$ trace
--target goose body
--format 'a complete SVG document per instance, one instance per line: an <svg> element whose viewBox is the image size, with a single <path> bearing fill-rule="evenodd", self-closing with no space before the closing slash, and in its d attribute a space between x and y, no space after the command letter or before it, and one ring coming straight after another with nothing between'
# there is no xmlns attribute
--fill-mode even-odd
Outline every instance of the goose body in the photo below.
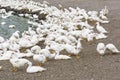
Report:
<svg viewBox="0 0 120 80"><path fill-rule="evenodd" d="M4 38L0 36L0 43L4 42L6 40Z"/></svg>
<svg viewBox="0 0 120 80"><path fill-rule="evenodd" d="M28 64L30 61L26 59L20 58L22 59L14 58L9 60L11 61L10 62L13 66L14 67L18 68L26 65L24 64Z"/></svg>
<svg viewBox="0 0 120 80"><path fill-rule="evenodd" d="M105 49L105 44L103 43L98 43L97 48L96 47L97 52L101 55L104 55L105 53L106 47Z"/></svg>
<svg viewBox="0 0 120 80"><path fill-rule="evenodd" d="M31 43L30 40L23 38L21 38L18 43L19 43L20 47L30 47L34 45L34 44Z"/></svg>
<svg viewBox="0 0 120 80"><path fill-rule="evenodd" d="M65 44L64 49L65 47L65 49L68 53L69 54L73 54L74 52L75 46L69 45L71 44Z"/></svg>
<svg viewBox="0 0 120 80"><path fill-rule="evenodd" d="M99 34L95 34L95 38L98 39L104 39L108 37L104 34L102 33L101 33Z"/></svg>
<svg viewBox="0 0 120 80"><path fill-rule="evenodd" d="M58 53L56 54L54 59L57 60L70 59L72 58L66 55L63 55Z"/></svg>
<svg viewBox="0 0 120 80"><path fill-rule="evenodd" d="M17 53L14 54L19 58L22 58L26 56L26 53L17 52Z"/></svg>
<svg viewBox="0 0 120 80"><path fill-rule="evenodd" d="M28 49L26 55L25 53L25 57L32 57L34 55L31 51L31 50Z"/></svg>
<svg viewBox="0 0 120 80"><path fill-rule="evenodd" d="M6 41L0 44L0 49L4 51L5 52L6 52L10 45L9 41Z"/></svg>
<svg viewBox="0 0 120 80"><path fill-rule="evenodd" d="M13 25L9 25L9 28L15 28L17 26Z"/></svg>
<svg viewBox="0 0 120 80"><path fill-rule="evenodd" d="M32 65L31 61L28 65L28 66L26 70L27 73L32 73L41 72L46 70L47 69L39 66L32 66Z"/></svg>
<svg viewBox="0 0 120 80"><path fill-rule="evenodd" d="M110 43L106 45L106 49L110 50L112 53L120 53L120 51L115 47L116 46Z"/></svg>
<svg viewBox="0 0 120 80"><path fill-rule="evenodd" d="M1 25L5 25L7 23L5 22L1 22Z"/></svg>
<svg viewBox="0 0 120 80"><path fill-rule="evenodd" d="M37 46L33 46L31 49L32 52L36 54L37 53L38 54L41 49L41 47L36 45Z"/></svg>
<svg viewBox="0 0 120 80"><path fill-rule="evenodd" d="M103 33L107 33L107 32L102 26L101 27L99 22L98 21L97 24L96 28L98 32Z"/></svg>
<svg viewBox="0 0 120 80"><path fill-rule="evenodd" d="M42 54L38 54L33 56L33 60L38 62L40 66L42 64L40 63L45 63L46 59L46 57Z"/></svg>
<svg viewBox="0 0 120 80"><path fill-rule="evenodd" d="M81 38L79 38L77 42L77 46L76 44L74 51L73 49L74 52L72 53L77 57L75 58L79 58L80 51L81 53L83 48L82 49Z"/></svg>
<svg viewBox="0 0 120 80"><path fill-rule="evenodd" d="M12 71L16 72L18 68L23 67L21 66L26 66L24 65L30 63L30 61L26 59L22 58L17 58L19 57L15 54L12 54L10 58L10 60L9 60L13 67Z"/></svg>
<svg viewBox="0 0 120 80"><path fill-rule="evenodd" d="M9 60L11 56L14 52L12 51L5 51L0 58L0 60Z"/></svg>
<svg viewBox="0 0 120 80"><path fill-rule="evenodd" d="M48 50L50 49L44 48L46 49L42 49L40 52L40 54L44 54L45 57L49 59L50 59L54 58L55 54L56 53L50 54L52 53Z"/></svg>

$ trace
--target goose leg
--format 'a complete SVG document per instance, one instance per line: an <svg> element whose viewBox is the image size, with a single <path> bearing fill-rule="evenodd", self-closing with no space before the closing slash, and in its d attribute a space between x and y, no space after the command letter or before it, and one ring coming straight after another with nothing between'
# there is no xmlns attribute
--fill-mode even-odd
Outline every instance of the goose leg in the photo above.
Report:
<svg viewBox="0 0 120 80"><path fill-rule="evenodd" d="M42 66L42 62L41 64L39 61L38 66Z"/></svg>
<svg viewBox="0 0 120 80"><path fill-rule="evenodd" d="M83 41L87 42L87 39L85 38L83 38Z"/></svg>
<svg viewBox="0 0 120 80"><path fill-rule="evenodd" d="M48 58L46 56L46 62L48 62Z"/></svg>
<svg viewBox="0 0 120 80"><path fill-rule="evenodd" d="M80 58L79 54L77 54L76 57L78 60Z"/></svg>
<svg viewBox="0 0 120 80"><path fill-rule="evenodd" d="M70 53L68 53L68 56L71 57L73 55Z"/></svg>
<svg viewBox="0 0 120 80"><path fill-rule="evenodd" d="M89 41L88 44L91 45L93 44L93 41Z"/></svg>
<svg viewBox="0 0 120 80"><path fill-rule="evenodd" d="M17 72L17 68L15 67L13 67L12 70L12 72Z"/></svg>
<svg viewBox="0 0 120 80"><path fill-rule="evenodd" d="M110 55L112 55L112 51L110 51Z"/></svg>

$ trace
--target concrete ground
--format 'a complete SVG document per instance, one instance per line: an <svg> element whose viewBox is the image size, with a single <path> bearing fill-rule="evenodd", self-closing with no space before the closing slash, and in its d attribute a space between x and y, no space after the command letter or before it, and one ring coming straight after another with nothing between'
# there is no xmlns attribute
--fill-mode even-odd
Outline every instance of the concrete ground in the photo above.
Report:
<svg viewBox="0 0 120 80"><path fill-rule="evenodd" d="M0 65L3 65L3 71L0 71L0 80L120 80L120 54L114 55L112 55L108 54L103 57L97 54L96 50L96 46L98 42L111 43L115 44L118 49L120 50L120 10L120 0L47 0L51 5L55 5L56 6L59 4L63 5L63 7L70 7L68 6L75 7L79 6L77 7L83 8L87 10L99 10L103 8L104 8L105 5L109 8L110 12L108 15L110 22L109 24L105 24L104 26L107 31L109 31L108 38L106 39L101 40L97 41L92 45L88 45L87 43L83 43L84 49L82 53L81 54L81 58L79 59L74 58L76 57L72 57L72 60L63 60L55 61L55 60L47 62L42 66L47 68L47 71L40 73L31 74L27 74L25 70L25 67L21 68L18 72L15 73L11 72L11 64L7 61L0 61ZM38 1L42 2L42 0L36 0L34 1ZM31 61L33 60L31 59L30 59Z"/></svg>

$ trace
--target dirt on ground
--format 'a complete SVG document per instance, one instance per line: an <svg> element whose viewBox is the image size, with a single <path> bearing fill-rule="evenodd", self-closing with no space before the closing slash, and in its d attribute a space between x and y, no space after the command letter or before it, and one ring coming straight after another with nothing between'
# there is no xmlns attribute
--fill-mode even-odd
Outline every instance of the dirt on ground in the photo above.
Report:
<svg viewBox="0 0 120 80"><path fill-rule="evenodd" d="M10 61L0 61L0 65L4 66L2 71L0 71L0 80L120 80L120 54L114 55L112 55L108 54L102 57L96 52L96 46L98 42L104 42L105 44L110 43L111 43L115 44L118 49L120 50L120 0L47 0L51 5L58 6L58 4L60 4L67 8L70 6L73 7L79 7L88 10L95 10L99 11L100 10L106 6L108 7L109 11L108 17L110 21L110 23L104 25L105 29L109 32L108 37L107 39L99 40L100 41L95 41L93 45L88 45L88 44L83 42L83 51L80 55L80 59L77 59L74 57L73 56L71 60L60 60L58 61L52 60L44 64L43 67L47 68L47 71L41 73L37 73L31 74L26 73L26 67L24 67L20 68L18 72L14 73L11 71L12 65L8 62ZM44 0L33 0L42 2ZM32 59L28 59L31 60L32 62ZM35 63L34 64L35 66Z"/></svg>

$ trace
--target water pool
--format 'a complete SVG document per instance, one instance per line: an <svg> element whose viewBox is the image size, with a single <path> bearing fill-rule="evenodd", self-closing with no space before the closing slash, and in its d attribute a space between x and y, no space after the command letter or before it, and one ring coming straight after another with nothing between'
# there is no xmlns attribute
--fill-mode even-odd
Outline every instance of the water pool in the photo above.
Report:
<svg viewBox="0 0 120 80"><path fill-rule="evenodd" d="M0 25L0 36L4 37L5 38L9 38L12 34L13 33L17 30L18 30L22 33L24 31L28 29L29 24L27 23L28 19L21 17L20 17L13 15L5 19L2 18L0 13L0 24L1 22L5 22L7 23L3 25L1 23ZM14 25L17 27L13 28L9 28L9 25Z"/></svg>

